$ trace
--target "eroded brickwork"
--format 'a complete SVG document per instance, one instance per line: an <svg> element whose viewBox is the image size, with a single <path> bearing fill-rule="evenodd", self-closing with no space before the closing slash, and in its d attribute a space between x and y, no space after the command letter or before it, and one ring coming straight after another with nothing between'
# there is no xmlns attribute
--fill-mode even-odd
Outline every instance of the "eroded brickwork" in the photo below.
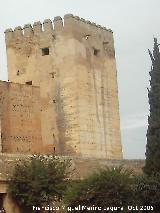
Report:
<svg viewBox="0 0 160 213"><path fill-rule="evenodd" d="M10 153L39 153L42 148L41 126L40 117L40 95L39 88L15 83L11 83L0 81L0 109L1 131L1 152Z"/></svg>
<svg viewBox="0 0 160 213"><path fill-rule="evenodd" d="M64 20L60 17L54 18L54 26L49 19L44 21L43 25L39 22L34 23L33 27L29 24L24 26L23 31L21 27L16 27L14 31L11 29L5 31L6 39L9 79L10 81L23 84L27 83L40 87L41 109L41 128L42 140L45 145L55 150L57 154L66 155L73 155L87 157L106 158L110 159L114 158L118 159L122 159L122 150L120 138L120 129L118 99L117 78L115 59L113 35L112 31L100 26L75 16L69 14L64 16Z"/></svg>

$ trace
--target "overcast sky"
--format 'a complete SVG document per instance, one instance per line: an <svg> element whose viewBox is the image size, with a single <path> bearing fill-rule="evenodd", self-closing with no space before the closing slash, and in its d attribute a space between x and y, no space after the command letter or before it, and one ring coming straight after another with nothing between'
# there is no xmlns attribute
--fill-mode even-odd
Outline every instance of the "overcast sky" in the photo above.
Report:
<svg viewBox="0 0 160 213"><path fill-rule="evenodd" d="M19 25L23 26L24 24L31 23L35 21L42 21L47 18L53 19L56 16L63 16L68 13L72 13L113 30L114 34L116 55L118 75L119 94L122 141L124 158L144 158L145 156L146 135L148 110L149 108L147 94L147 90L149 79L149 74L151 63L147 50L148 48L152 50L153 44L153 36L157 37L160 43L160 0L89 0L24 0L26 1L18 0L2 0L0 10L0 18L1 22L0 27L0 79L7 80L7 70L5 50L4 35L3 33L6 28L15 27Z"/></svg>

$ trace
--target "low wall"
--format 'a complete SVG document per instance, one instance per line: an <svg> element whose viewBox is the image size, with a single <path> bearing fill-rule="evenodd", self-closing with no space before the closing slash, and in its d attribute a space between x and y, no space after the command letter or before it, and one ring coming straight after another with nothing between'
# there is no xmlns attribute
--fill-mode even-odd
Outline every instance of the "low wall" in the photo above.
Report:
<svg viewBox="0 0 160 213"><path fill-rule="evenodd" d="M81 179L94 172L101 168L112 167L119 167L121 166L130 170L136 175L142 174L142 168L143 168L145 164L145 160L126 160L114 160L106 159L108 160L101 159L77 158L72 158L72 163L75 170L73 174L74 179L75 178L79 178Z"/></svg>
<svg viewBox="0 0 160 213"><path fill-rule="evenodd" d="M72 174L72 178L83 178L90 174L94 171L98 170L99 168L112 167L117 167L121 166L125 168L127 168L133 171L133 173L138 175L142 173L142 168L144 167L145 161L145 160L132 159L130 160L125 159L123 160L103 159L83 158L77 157L61 156L62 159L71 159L71 163L72 163L71 169L73 170ZM29 157L29 155L15 154L0 154L0 180L6 180L8 176L12 171L12 168L13 170L15 164L19 162L19 160L23 159L24 158Z"/></svg>

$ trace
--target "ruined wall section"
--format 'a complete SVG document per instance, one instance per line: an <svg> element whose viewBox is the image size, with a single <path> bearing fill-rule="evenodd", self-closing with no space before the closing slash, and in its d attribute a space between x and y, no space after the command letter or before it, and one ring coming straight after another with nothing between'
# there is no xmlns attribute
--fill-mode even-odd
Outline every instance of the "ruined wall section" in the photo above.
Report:
<svg viewBox="0 0 160 213"><path fill-rule="evenodd" d="M50 20L45 20L43 25L39 22L34 23L33 27L30 25L25 25L23 29L18 27L13 31L10 29L6 31L6 38L9 78L10 81L22 83L32 81L33 85L40 86L40 90L42 101L41 113L42 137L46 144L54 145L57 153L68 155L80 155L88 157L111 158L122 158L122 151L120 137L118 97L113 36L112 31L100 26L75 16L69 14L64 16L64 22L61 17L54 18L54 26ZM47 48L49 51L49 55L43 55L43 50Z"/></svg>
<svg viewBox="0 0 160 213"><path fill-rule="evenodd" d="M40 114L40 109L39 105L40 103L40 99L39 88L33 87L27 85L23 85L11 83L0 81L0 107L1 111L0 115L1 121L1 128L2 152L7 153L36 153L43 152L42 143L41 133Z"/></svg>

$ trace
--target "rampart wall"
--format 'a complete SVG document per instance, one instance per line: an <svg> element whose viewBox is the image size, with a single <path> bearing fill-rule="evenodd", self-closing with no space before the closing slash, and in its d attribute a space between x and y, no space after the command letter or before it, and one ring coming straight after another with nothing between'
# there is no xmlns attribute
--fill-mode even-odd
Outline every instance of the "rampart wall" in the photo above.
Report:
<svg viewBox="0 0 160 213"><path fill-rule="evenodd" d="M1 152L10 153L39 153L42 145L41 129L40 116L40 93L38 87L33 87L26 85L0 81L0 110L1 132Z"/></svg>

